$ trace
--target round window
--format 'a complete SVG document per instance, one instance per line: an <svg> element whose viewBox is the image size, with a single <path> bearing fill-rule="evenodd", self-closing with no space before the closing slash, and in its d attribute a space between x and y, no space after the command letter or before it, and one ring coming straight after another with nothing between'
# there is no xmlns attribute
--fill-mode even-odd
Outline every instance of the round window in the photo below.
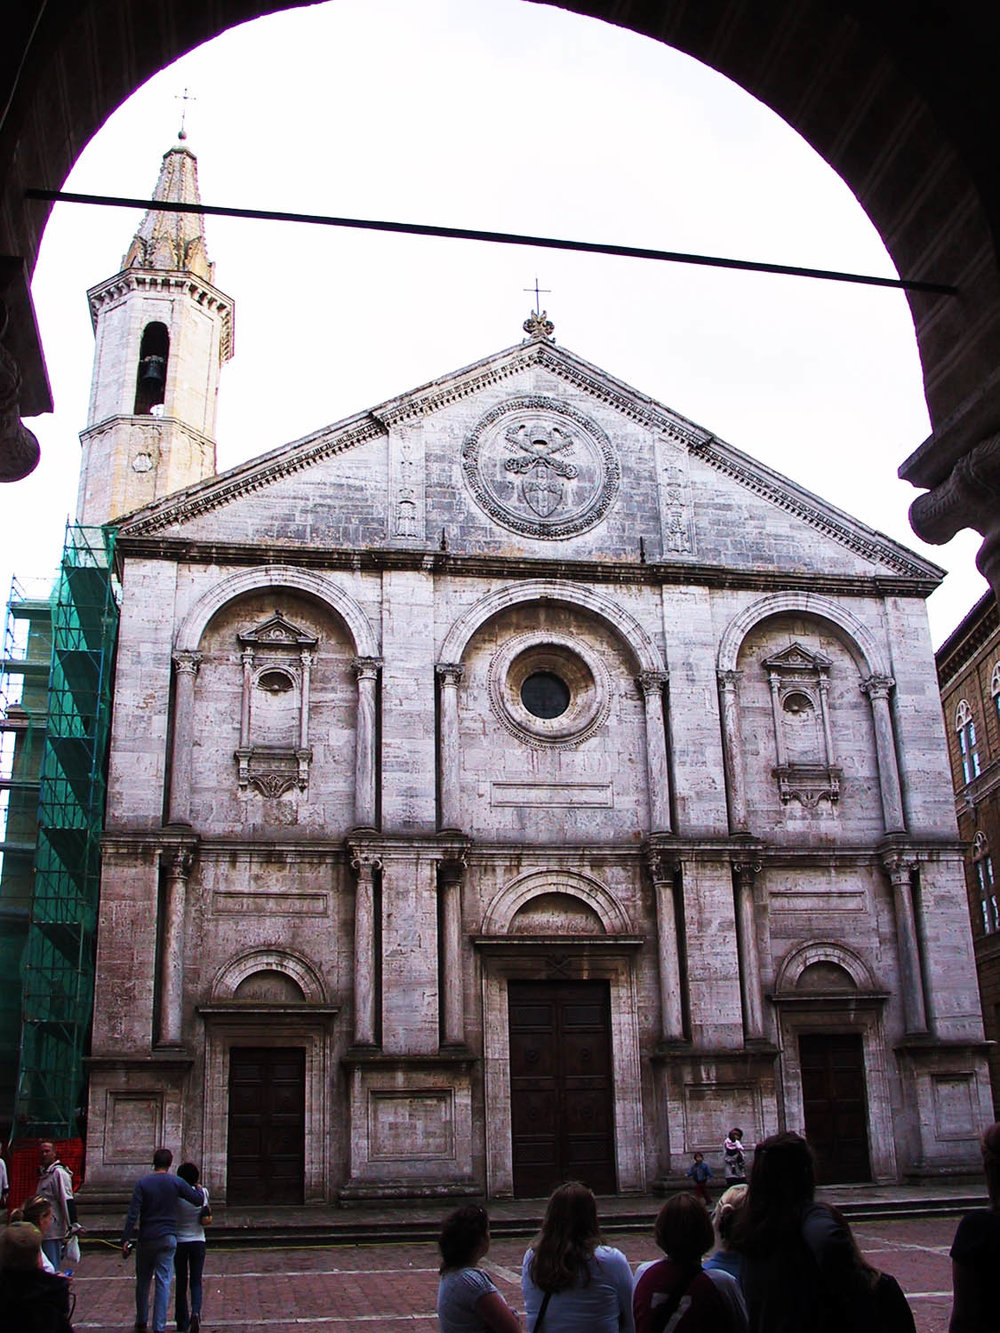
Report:
<svg viewBox="0 0 1000 1333"><path fill-rule="evenodd" d="M563 679L552 671L536 671L528 675L521 686L520 697L525 708L536 718L549 719L558 717L565 713L570 703L570 690Z"/></svg>
<svg viewBox="0 0 1000 1333"><path fill-rule="evenodd" d="M574 636L556 631L535 631L514 636L500 647L489 666L490 707L504 728L531 744L578 745L605 722L610 704L610 676L600 657Z"/></svg>

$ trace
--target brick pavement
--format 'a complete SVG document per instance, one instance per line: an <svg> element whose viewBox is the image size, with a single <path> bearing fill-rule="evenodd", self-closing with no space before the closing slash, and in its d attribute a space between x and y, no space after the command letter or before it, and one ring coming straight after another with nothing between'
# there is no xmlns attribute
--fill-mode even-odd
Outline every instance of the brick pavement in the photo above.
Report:
<svg viewBox="0 0 1000 1333"><path fill-rule="evenodd" d="M203 1333L233 1333L234 1329L279 1333L300 1329L313 1333L364 1333L376 1326L405 1333L436 1333L436 1247L425 1242L370 1246L299 1248L264 1248L229 1250L210 1246L205 1277ZM861 1222L854 1229L862 1248L874 1263L895 1275L910 1299L919 1333L945 1333L950 1311L950 1263L946 1255L957 1223L953 1217ZM74 1326L78 1333L116 1333L130 1329L134 1318L132 1262L125 1264L114 1249L87 1249L73 1283L78 1297ZM520 1311L520 1263L526 1244L522 1240L495 1240L486 1264L506 1299ZM659 1255L651 1238L608 1232L608 1240L622 1248L634 1264Z"/></svg>

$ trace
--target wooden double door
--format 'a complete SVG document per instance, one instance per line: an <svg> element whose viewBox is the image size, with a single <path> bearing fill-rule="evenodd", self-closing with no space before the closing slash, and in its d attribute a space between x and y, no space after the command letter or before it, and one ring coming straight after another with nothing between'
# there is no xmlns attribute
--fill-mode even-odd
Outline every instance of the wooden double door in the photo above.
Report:
<svg viewBox="0 0 1000 1333"><path fill-rule="evenodd" d="M513 1188L517 1197L542 1197L568 1179L581 1180L597 1193L616 1192L609 984L602 981L560 982L508 982Z"/></svg>
<svg viewBox="0 0 1000 1333"><path fill-rule="evenodd" d="M862 1038L859 1033L847 1034L801 1034L799 1040L805 1134L816 1155L818 1181L824 1184L863 1182L871 1179L867 1116L866 1084Z"/></svg>
<svg viewBox="0 0 1000 1333"><path fill-rule="evenodd" d="M232 1047L230 1053L227 1177L227 1203L231 1205L295 1205L304 1201L305 1085L305 1049L297 1047Z"/></svg>

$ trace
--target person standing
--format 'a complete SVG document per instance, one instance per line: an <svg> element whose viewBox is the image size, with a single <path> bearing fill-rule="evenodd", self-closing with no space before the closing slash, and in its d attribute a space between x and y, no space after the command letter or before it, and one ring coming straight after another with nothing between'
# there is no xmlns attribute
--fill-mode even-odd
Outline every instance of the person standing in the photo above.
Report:
<svg viewBox="0 0 1000 1333"><path fill-rule="evenodd" d="M567 1182L556 1189L549 1200L540 1233L523 1257L522 1282L526 1321L532 1332L540 1327L546 1333L634 1333L632 1306L633 1275L623 1252L603 1244L593 1192L580 1182Z"/></svg>
<svg viewBox="0 0 1000 1333"><path fill-rule="evenodd" d="M707 1207L711 1208L711 1200L708 1189L707 1182L712 1176L712 1170L704 1160L703 1154L699 1152L694 1152L692 1165L685 1174L693 1181L694 1195Z"/></svg>
<svg viewBox="0 0 1000 1333"><path fill-rule="evenodd" d="M828 1205L815 1201L815 1159L805 1139L792 1131L772 1135L756 1145L746 1203L735 1220L731 1243L743 1256L742 1283L752 1333L883 1333L871 1296L871 1281L856 1261L851 1239Z"/></svg>
<svg viewBox="0 0 1000 1333"><path fill-rule="evenodd" d="M48 1200L52 1208L52 1217L43 1236L42 1249L55 1270L60 1269L64 1248L70 1233L79 1230L76 1206L73 1192L71 1171L60 1162L52 1141L44 1140L39 1144L40 1168L36 1194Z"/></svg>
<svg viewBox="0 0 1000 1333"><path fill-rule="evenodd" d="M177 1204L179 1197L200 1209L204 1204L205 1192L168 1173L174 1156L168 1148L158 1148L153 1155L153 1172L141 1178L134 1188L121 1239L123 1256L128 1257L132 1233L137 1231L135 1291L136 1312L135 1333L144 1333L148 1329L150 1281L154 1282L153 1333L165 1333L167 1310L177 1239Z"/></svg>
<svg viewBox="0 0 1000 1333"><path fill-rule="evenodd" d="M724 1168L727 1187L746 1184L746 1173L745 1154L742 1141L743 1135L742 1129L735 1127L730 1130L724 1142Z"/></svg>
<svg viewBox="0 0 1000 1333"><path fill-rule="evenodd" d="M178 1333L200 1333L203 1285L202 1280L206 1252L205 1223L211 1220L208 1190L202 1187L203 1203L198 1207L179 1196L176 1205L177 1245L174 1257L175 1287L175 1317ZM199 1170L195 1164L186 1161L177 1168L177 1176L192 1187L198 1186Z"/></svg>
<svg viewBox="0 0 1000 1333"><path fill-rule="evenodd" d="M981 1142L981 1148L990 1206L964 1215L956 1231L950 1252L953 1281L953 1304L948 1333L985 1333L996 1328L997 1312L996 1282L1000 1259L1000 1121L985 1130Z"/></svg>
<svg viewBox="0 0 1000 1333"><path fill-rule="evenodd" d="M439 1240L441 1259L437 1306L440 1333L522 1333L521 1322L511 1310L486 1272L479 1266L489 1249L490 1241L488 1214L478 1205L465 1205L451 1213L444 1221Z"/></svg>
<svg viewBox="0 0 1000 1333"><path fill-rule="evenodd" d="M702 1267L702 1255L711 1247L714 1236L713 1225L701 1202L693 1194L683 1193L673 1196L664 1203L656 1219L654 1236L665 1258L641 1266L637 1272L633 1297L633 1310L636 1333L707 1333L748 1333L746 1308L737 1278L720 1268L707 1270Z"/></svg>

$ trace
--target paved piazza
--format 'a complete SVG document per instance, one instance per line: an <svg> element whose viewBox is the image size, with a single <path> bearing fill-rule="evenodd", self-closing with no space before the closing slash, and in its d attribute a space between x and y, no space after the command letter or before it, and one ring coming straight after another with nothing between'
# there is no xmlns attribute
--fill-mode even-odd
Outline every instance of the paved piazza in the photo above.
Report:
<svg viewBox="0 0 1000 1333"><path fill-rule="evenodd" d="M227 1330L271 1330L309 1329L311 1333L346 1333L378 1327L416 1333L435 1333L436 1248L428 1243L298 1249L267 1248L231 1250L210 1247L206 1267L203 1333ZM858 1224L855 1232L864 1251L875 1264L896 1276L910 1300L919 1333L945 1333L950 1312L950 1264L947 1252L957 1223L956 1217ZM85 1252L74 1286L78 1296L74 1329L102 1333L129 1329L134 1319L132 1268L111 1249ZM495 1241L486 1264L508 1302L521 1311L519 1274L524 1240ZM608 1241L622 1249L634 1264L658 1255L652 1238L608 1232Z"/></svg>

